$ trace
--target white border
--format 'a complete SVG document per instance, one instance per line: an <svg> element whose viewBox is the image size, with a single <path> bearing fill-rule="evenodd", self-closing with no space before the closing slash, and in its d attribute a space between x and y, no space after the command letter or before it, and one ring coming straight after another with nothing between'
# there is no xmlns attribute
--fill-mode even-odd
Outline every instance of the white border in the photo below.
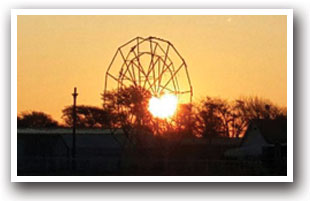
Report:
<svg viewBox="0 0 310 201"><path fill-rule="evenodd" d="M11 12L11 182L293 182L293 10L291 9L204 9L12 9ZM17 15L286 15L287 17L287 107L288 125L287 130L288 134L287 139L287 176L17 176L17 117L16 119L17 111Z"/></svg>

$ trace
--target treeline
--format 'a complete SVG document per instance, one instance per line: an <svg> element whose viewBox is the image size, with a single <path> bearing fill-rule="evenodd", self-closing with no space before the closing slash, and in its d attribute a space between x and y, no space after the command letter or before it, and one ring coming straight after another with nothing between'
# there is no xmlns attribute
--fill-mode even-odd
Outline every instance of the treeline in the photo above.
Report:
<svg viewBox="0 0 310 201"><path fill-rule="evenodd" d="M180 133L202 137L211 137L215 136L232 137L241 137L244 133L250 121L254 119L269 119L286 118L286 108L282 108L274 104L268 100L256 97L244 97L233 101L229 101L219 98L206 97L197 103L189 104L180 104L174 117L168 120L156 119L152 116L148 110L148 101L151 96L149 92L141 88L128 87L117 92L113 91L102 95L103 107L98 107L83 105L76 106L76 123L78 128L121 128L127 130L137 128L158 134L173 133ZM72 127L73 117L72 106L68 106L62 109L64 124L59 123L43 112L35 112L23 113L17 117L17 122L18 128L47 128L68 127Z"/></svg>
<svg viewBox="0 0 310 201"><path fill-rule="evenodd" d="M198 105L194 106L195 108L194 114L196 114L194 122L197 125L193 127L198 130L198 134L202 134L203 136L207 136L218 135L228 137L239 137L243 135L247 128L247 127L251 120L260 119L286 119L286 109L278 106L274 104L269 100L256 97L245 97L229 102L219 98L215 98L207 97L203 100Z"/></svg>
<svg viewBox="0 0 310 201"><path fill-rule="evenodd" d="M31 112L24 112L17 116L17 127L20 128L51 128L60 127L59 123L55 120L49 115L43 112L33 111Z"/></svg>

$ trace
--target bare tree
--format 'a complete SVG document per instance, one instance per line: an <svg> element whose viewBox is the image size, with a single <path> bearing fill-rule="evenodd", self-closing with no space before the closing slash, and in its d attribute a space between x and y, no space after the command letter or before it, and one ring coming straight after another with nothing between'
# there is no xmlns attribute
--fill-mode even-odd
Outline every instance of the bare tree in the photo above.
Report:
<svg viewBox="0 0 310 201"><path fill-rule="evenodd" d="M218 98L206 97L201 103L198 107L197 115L195 119L196 128L198 129L202 136L216 136L235 137L239 138L244 134L250 121L254 119L269 119L286 118L286 108L282 108L274 104L269 100L256 97L244 97L231 102Z"/></svg>
<svg viewBox="0 0 310 201"><path fill-rule="evenodd" d="M254 119L274 119L286 117L286 108L283 108L276 105L271 102L270 100L256 97L242 97L242 98L235 100L232 106L233 110L234 120L233 125L234 133L234 137L240 137L245 131L247 127L249 122Z"/></svg>
<svg viewBox="0 0 310 201"><path fill-rule="evenodd" d="M209 136L214 136L219 135L227 137L230 137L230 124L232 121L232 113L231 108L227 101L217 98L206 97L206 99L202 101L199 110L197 118L197 121L200 122L200 123L203 128L202 135L206 137Z"/></svg>

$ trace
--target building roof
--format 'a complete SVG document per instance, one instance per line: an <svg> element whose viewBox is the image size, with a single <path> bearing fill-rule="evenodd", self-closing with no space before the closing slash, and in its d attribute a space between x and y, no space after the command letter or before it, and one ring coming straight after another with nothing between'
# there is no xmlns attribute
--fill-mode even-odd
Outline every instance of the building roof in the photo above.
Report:
<svg viewBox="0 0 310 201"><path fill-rule="evenodd" d="M17 131L18 134L72 134L72 128L53 128L43 129L25 128L18 128ZM111 134L112 130L112 129L97 129L91 128L93 129L76 129L76 134ZM122 132L122 130L120 129L113 129L113 132L117 134L123 133Z"/></svg>

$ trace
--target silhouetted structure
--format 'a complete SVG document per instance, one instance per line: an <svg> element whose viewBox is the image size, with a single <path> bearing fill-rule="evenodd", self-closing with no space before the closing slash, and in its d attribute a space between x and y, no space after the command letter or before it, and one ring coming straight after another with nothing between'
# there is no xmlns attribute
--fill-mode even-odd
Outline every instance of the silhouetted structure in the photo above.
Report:
<svg viewBox="0 0 310 201"><path fill-rule="evenodd" d="M73 131L72 140L72 164L74 171L75 169L75 165L76 167L75 163L76 151L76 99L78 95L76 86L74 89L74 93L72 94L73 98L73 111L72 109L73 122L72 133Z"/></svg>

